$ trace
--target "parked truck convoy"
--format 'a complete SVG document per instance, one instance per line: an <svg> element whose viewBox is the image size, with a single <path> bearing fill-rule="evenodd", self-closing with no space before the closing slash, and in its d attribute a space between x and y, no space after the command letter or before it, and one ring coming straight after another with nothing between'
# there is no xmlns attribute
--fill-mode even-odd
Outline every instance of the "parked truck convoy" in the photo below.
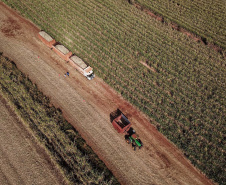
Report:
<svg viewBox="0 0 226 185"><path fill-rule="evenodd" d="M140 150L142 148L143 144L136 134L134 129L131 127L131 123L125 115L118 109L117 110L111 113L111 115L110 115L113 127L117 130L118 133L124 133L125 135L125 139L128 144L132 144L133 149L136 150L137 146Z"/></svg>
<svg viewBox="0 0 226 185"><path fill-rule="evenodd" d="M46 44L49 47L63 59L68 62L69 62L72 67L73 67L86 77L88 80L92 80L95 76L92 68L86 64L83 60L75 55L72 54L67 48L62 45L58 43L49 35L45 32L44 31L40 31L38 35L38 36L42 42Z"/></svg>

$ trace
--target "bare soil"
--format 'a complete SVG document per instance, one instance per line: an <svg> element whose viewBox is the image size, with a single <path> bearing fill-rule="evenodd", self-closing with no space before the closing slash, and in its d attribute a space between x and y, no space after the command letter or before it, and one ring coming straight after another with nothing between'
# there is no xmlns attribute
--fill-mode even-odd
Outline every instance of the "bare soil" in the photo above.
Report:
<svg viewBox="0 0 226 185"><path fill-rule="evenodd" d="M37 184L44 185L42 184L51 185L60 184L58 185L65 184L62 176L59 171L54 165L48 155L42 147L37 143L35 139L18 119L6 103L5 100L0 97L0 160L0 185L13 184L23 185L28 184Z"/></svg>
<svg viewBox="0 0 226 185"><path fill-rule="evenodd" d="M66 118L79 132L82 136L108 167L122 184L175 184L213 184L204 175L191 165L180 150L179 150L160 133L156 129L151 123L149 119L130 104L99 78L95 77L93 80L89 81L67 63L61 59L38 39L38 35L39 29L30 22L22 18L14 11L0 3L0 51L16 63L19 69L29 76L32 81L37 84L39 88L45 95L49 96L53 104L61 109ZM123 134L119 134L113 127L110 121L110 113L118 108L122 110L132 123L132 126L140 137L144 144L144 146L141 150L133 151L131 145L126 144ZM66 71L70 72L70 77L63 77ZM5 30L10 30L13 34L8 35Z"/></svg>

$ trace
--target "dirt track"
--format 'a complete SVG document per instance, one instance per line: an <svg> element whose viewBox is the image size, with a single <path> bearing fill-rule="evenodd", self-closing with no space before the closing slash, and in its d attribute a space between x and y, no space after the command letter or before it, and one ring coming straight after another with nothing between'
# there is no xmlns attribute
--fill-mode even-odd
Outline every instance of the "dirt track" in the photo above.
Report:
<svg viewBox="0 0 226 185"><path fill-rule="evenodd" d="M13 184L17 185L33 184L48 185L63 184L63 178L51 163L50 159L44 150L35 142L34 138L30 135L21 122L16 119L14 114L7 107L0 96L0 160L0 185Z"/></svg>
<svg viewBox="0 0 226 185"><path fill-rule="evenodd" d="M126 102L101 80L97 76L93 81L88 81L68 64L62 60L52 51L39 40L37 36L39 29L16 14L14 11L10 10L0 3L0 50L8 57L14 61L21 70L29 76L31 80L37 84L44 94L50 97L55 106L60 107L68 121L78 130L87 142L112 171L119 181L123 184L212 184L209 180L191 165L189 161L185 159L182 153L152 126L147 118ZM135 152L132 149L124 140L123 135L118 134L113 128L110 122L110 113L119 107L128 117L131 122L133 127L139 135L144 144L143 148ZM66 71L70 71L70 77L64 77L63 75Z"/></svg>

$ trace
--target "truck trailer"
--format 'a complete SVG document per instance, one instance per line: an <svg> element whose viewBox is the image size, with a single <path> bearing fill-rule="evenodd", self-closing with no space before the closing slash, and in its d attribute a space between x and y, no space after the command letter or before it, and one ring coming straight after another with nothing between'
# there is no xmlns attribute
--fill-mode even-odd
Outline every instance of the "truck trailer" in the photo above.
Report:
<svg viewBox="0 0 226 185"><path fill-rule="evenodd" d="M56 44L56 41L49 35L45 32L44 31L40 31L38 34L39 39L45 44L52 49L53 45Z"/></svg>
<svg viewBox="0 0 226 185"><path fill-rule="evenodd" d="M64 60L68 62L73 67L86 77L88 80L92 80L95 76L92 68L89 66L81 59L75 55L73 55L71 51L69 51L66 47L61 44L56 42L52 37L45 32L44 31L40 31L38 35L39 39L49 47Z"/></svg>

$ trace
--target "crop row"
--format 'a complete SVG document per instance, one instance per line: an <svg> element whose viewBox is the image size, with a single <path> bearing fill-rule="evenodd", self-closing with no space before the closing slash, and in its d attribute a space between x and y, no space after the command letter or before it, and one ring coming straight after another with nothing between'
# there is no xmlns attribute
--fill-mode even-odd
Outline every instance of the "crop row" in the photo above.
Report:
<svg viewBox="0 0 226 185"><path fill-rule="evenodd" d="M135 8L122 1L108 2L99 0L93 1L47 1L39 7L40 1L24 0L19 3L13 0L7 2L15 5L21 12L70 49L71 51L91 65L96 73L119 92L128 100L147 114L156 125L160 131L185 151L187 156L206 173L215 179L222 179L222 174L216 174L217 170L222 169L222 165L215 162L216 156L222 156L226 153L223 148L225 132L224 126L225 114L225 100L224 96L225 82L225 62L221 55L199 44L187 39L185 36L172 30L166 26L160 24ZM138 61L146 62L153 70L149 70ZM204 167L206 163L214 165L213 168ZM197 146L203 146L198 148L201 152L197 152Z"/></svg>
<svg viewBox="0 0 226 185"><path fill-rule="evenodd" d="M167 1L161 0L153 1L137 0L137 3L159 14L164 16L164 18L168 18L171 21L176 23L180 26L183 27L204 38L207 38L207 41L214 43L225 49L226 47L226 40L225 36L226 34L225 29L226 31L226 25L224 20L226 8L224 0L214 1L209 0L207 1L203 1L198 0L190 1L181 0Z"/></svg>

